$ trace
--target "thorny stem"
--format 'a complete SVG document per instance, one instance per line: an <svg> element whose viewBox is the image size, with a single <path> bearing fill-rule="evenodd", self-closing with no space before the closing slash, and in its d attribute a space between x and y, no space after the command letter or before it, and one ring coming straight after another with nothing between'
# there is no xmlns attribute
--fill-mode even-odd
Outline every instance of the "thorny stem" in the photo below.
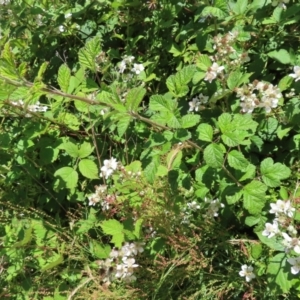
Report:
<svg viewBox="0 0 300 300"><path fill-rule="evenodd" d="M109 103L105 103L98 100L96 101L89 99L85 97L78 96L65 93L53 88L53 89L46 87L42 87L40 90L46 93L57 95L66 98L78 100L93 105L97 105L101 104L113 108ZM154 127L166 130L170 130L172 129L168 127L157 123L149 119L142 116L135 112L127 112L130 116L146 123ZM24 86L24 85L29 88L33 87L35 85L32 83L24 80L21 82L4 77L0 75L0 79L1 79L12 85L19 87ZM229 170L228 171L224 165L223 164L222 168L231 179L240 187L242 187L242 186L235 177L231 174ZM194 148L195 148L203 152L203 151L202 147L201 147L194 142L190 140L187 140L186 143Z"/></svg>

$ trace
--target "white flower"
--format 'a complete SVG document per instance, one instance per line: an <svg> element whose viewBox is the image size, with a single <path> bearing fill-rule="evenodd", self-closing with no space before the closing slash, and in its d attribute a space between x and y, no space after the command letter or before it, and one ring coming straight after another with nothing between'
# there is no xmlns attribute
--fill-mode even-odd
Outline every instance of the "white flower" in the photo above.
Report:
<svg viewBox="0 0 300 300"><path fill-rule="evenodd" d="M122 60L119 67L119 72L122 73L125 71L126 67L126 62L123 60Z"/></svg>
<svg viewBox="0 0 300 300"><path fill-rule="evenodd" d="M62 25L60 25L58 29L59 29L60 32L64 32L65 31L65 27Z"/></svg>
<svg viewBox="0 0 300 300"><path fill-rule="evenodd" d="M296 209L292 207L289 200L286 202L285 202L282 200L277 200L277 202L276 203L272 203L270 204L271 208L270 213L274 213L277 217L279 213L285 214L289 217L293 217L293 215L295 210Z"/></svg>
<svg viewBox="0 0 300 300"><path fill-rule="evenodd" d="M294 274L298 274L300 270L300 257L295 257L297 258L288 258L287 261L292 265L291 269L291 273Z"/></svg>
<svg viewBox="0 0 300 300"><path fill-rule="evenodd" d="M242 269L239 273L239 274L241 277L245 277L246 281L249 282L254 278L256 277L254 273L253 272L253 268L252 266L242 265L241 269Z"/></svg>
<svg viewBox="0 0 300 300"><path fill-rule="evenodd" d="M209 97L208 96L204 96L201 92L198 97L200 103L205 104L208 102Z"/></svg>
<svg viewBox="0 0 300 300"><path fill-rule="evenodd" d="M287 252L291 249L293 249L296 253L300 254L300 242L298 238L293 238L288 235L288 234L283 232L282 235L284 239L282 243L286 248L286 252Z"/></svg>
<svg viewBox="0 0 300 300"><path fill-rule="evenodd" d="M195 201L188 203L187 204L188 208L192 210L193 211L197 211L195 210L200 209L200 205L197 205L199 204Z"/></svg>
<svg viewBox="0 0 300 300"><path fill-rule="evenodd" d="M105 176L106 179L112 175L113 171L115 171L117 169L118 163L115 158L112 157L110 160L104 160L103 167L102 165L101 170L100 177Z"/></svg>
<svg viewBox="0 0 300 300"><path fill-rule="evenodd" d="M204 80L210 82L210 83L217 77L217 73L210 71L206 72L206 74Z"/></svg>
<svg viewBox="0 0 300 300"><path fill-rule="evenodd" d="M65 15L65 19L67 19L71 17L72 15L72 13L66 13Z"/></svg>
<svg viewBox="0 0 300 300"><path fill-rule="evenodd" d="M209 200L205 198L205 202L209 202L209 204L206 215L205 216L209 218L217 217L219 215L218 213L219 209L224 207L224 204L222 203L220 203L219 199L211 200Z"/></svg>
<svg viewBox="0 0 300 300"><path fill-rule="evenodd" d="M263 236L268 236L266 237L271 238L276 235L279 231L278 227L278 223L276 222L272 223L274 224L268 223L265 224L265 229L262 233Z"/></svg>
<svg viewBox="0 0 300 300"><path fill-rule="evenodd" d="M294 78L296 82L299 80L300 80L300 66L294 66L293 71L294 69L294 73L293 74L289 74L289 76Z"/></svg>
<svg viewBox="0 0 300 300"><path fill-rule="evenodd" d="M131 250L132 254L137 255L138 253L142 253L144 250L143 245L145 245L145 243L141 242L142 243L136 242L135 243L131 243L129 246L130 250Z"/></svg>
<svg viewBox="0 0 300 300"><path fill-rule="evenodd" d="M226 67L220 66L215 62L214 62L210 68L209 69L209 70L218 74L222 72L225 68Z"/></svg>
<svg viewBox="0 0 300 300"><path fill-rule="evenodd" d="M93 195L88 196L89 204L89 206L94 206L95 204L100 202L101 201L100 197L96 194L91 194Z"/></svg>
<svg viewBox="0 0 300 300"><path fill-rule="evenodd" d="M144 68L143 64L134 64L134 67L132 68L132 72L136 73L137 75L141 73L144 69Z"/></svg>
<svg viewBox="0 0 300 300"><path fill-rule="evenodd" d="M189 111L194 111L192 110L198 111L200 104L199 100L197 99L199 98L193 98L192 101L189 102L189 107L190 105Z"/></svg>
<svg viewBox="0 0 300 300"><path fill-rule="evenodd" d="M240 102L241 109L242 107L242 112L247 113L252 113L255 108L256 108L256 104L254 100L249 99L244 100L246 101Z"/></svg>
<svg viewBox="0 0 300 300"><path fill-rule="evenodd" d="M136 58L133 56L129 56L125 55L123 59L123 61L125 61L127 63L132 63L132 61Z"/></svg>
<svg viewBox="0 0 300 300"><path fill-rule="evenodd" d="M123 257L122 260L125 265L126 269L127 267L127 272L132 272L133 270L133 268L137 268L139 265L135 263L135 259L133 258Z"/></svg>

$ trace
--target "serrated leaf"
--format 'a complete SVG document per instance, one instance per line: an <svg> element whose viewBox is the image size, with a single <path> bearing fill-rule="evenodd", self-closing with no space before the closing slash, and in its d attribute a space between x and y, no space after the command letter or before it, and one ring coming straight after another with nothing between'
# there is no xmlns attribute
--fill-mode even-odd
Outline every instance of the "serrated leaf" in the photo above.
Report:
<svg viewBox="0 0 300 300"><path fill-rule="evenodd" d="M234 150L233 150L229 152L228 157L228 162L231 167L237 170L242 170L242 171L248 167L249 163L242 153L238 151Z"/></svg>
<svg viewBox="0 0 300 300"><path fill-rule="evenodd" d="M79 153L78 146L71 142L67 142L65 143L64 143L62 147L71 157L75 158L79 157Z"/></svg>
<svg viewBox="0 0 300 300"><path fill-rule="evenodd" d="M98 168L95 162L91 160L87 159L82 159L79 163L79 165L78 165L80 173L85 177L91 179L97 179L99 178L99 174Z"/></svg>
<svg viewBox="0 0 300 300"><path fill-rule="evenodd" d="M197 60L196 64L197 68L198 68L202 71L203 71L204 76L205 78L205 74L208 69L212 64L212 62L208 55L202 55L204 54L200 55L198 59Z"/></svg>
<svg viewBox="0 0 300 300"><path fill-rule="evenodd" d="M71 74L70 69L64 64L62 65L61 65L58 71L58 76L57 80L60 87L63 92L68 92L69 85Z"/></svg>
<svg viewBox="0 0 300 300"><path fill-rule="evenodd" d="M78 174L73 168L69 167L63 167L59 169L54 173L54 176L59 178L65 183L66 187L70 189L74 189L77 185L78 181Z"/></svg>
<svg viewBox="0 0 300 300"><path fill-rule="evenodd" d="M154 95L150 97L149 108L149 109L153 111L166 112L171 112L175 109L176 105L175 102L160 95Z"/></svg>
<svg viewBox="0 0 300 300"><path fill-rule="evenodd" d="M140 104L143 99L144 95L145 95L146 91L145 89L141 87L136 87L138 88L134 88L129 91L126 97L126 105L125 103L126 108L130 111L135 112L137 111Z"/></svg>
<svg viewBox="0 0 300 300"><path fill-rule="evenodd" d="M234 90L234 88L238 87L238 86L243 74L238 70L236 70L230 73L228 78L227 81L227 85L230 90Z"/></svg>
<svg viewBox="0 0 300 300"><path fill-rule="evenodd" d="M192 79L194 75L195 71L195 66L191 65L185 67L179 71L174 75L169 76L167 79L166 84L170 92L177 98L185 96L189 91L189 89L187 85Z"/></svg>
<svg viewBox="0 0 300 300"><path fill-rule="evenodd" d="M211 125L204 123L203 123L199 125L196 131L198 132L198 138L203 141L211 142L213 138L213 129Z"/></svg>
<svg viewBox="0 0 300 300"><path fill-rule="evenodd" d="M120 248L121 247L125 237L124 236L123 229L124 231L124 226L118 221L114 219L109 219L111 220L106 220L101 223L100 226L105 234L113 236L112 237L112 243L114 243L116 247Z"/></svg>
<svg viewBox="0 0 300 300"><path fill-rule="evenodd" d="M265 184L271 187L275 187L280 186L281 182L281 180L285 179L289 177L291 173L290 169L284 165L280 163L274 163L272 158L265 158L261 163L260 169L261 169L262 178Z"/></svg>
<svg viewBox="0 0 300 300"><path fill-rule="evenodd" d="M84 47L80 49L78 54L81 67L90 69L92 71L96 73L97 71L96 57L100 54L101 49L100 42L100 38L98 37L94 37L94 38L88 41Z"/></svg>
<svg viewBox="0 0 300 300"><path fill-rule="evenodd" d="M121 137L122 137L128 128L130 124L131 120L131 117L128 115L124 115L120 117L118 122L117 124L117 128L118 136Z"/></svg>
<svg viewBox="0 0 300 300"><path fill-rule="evenodd" d="M240 179L239 177L239 181L243 181L249 179L253 179L255 177L256 171L256 167L254 165L250 164L249 164L245 170L242 170L245 172L243 176Z"/></svg>
<svg viewBox="0 0 300 300"><path fill-rule="evenodd" d="M205 78L206 74L205 72L199 72L199 71L195 73L193 77L192 81L194 85L198 84L201 80Z"/></svg>
<svg viewBox="0 0 300 300"><path fill-rule="evenodd" d="M223 150L220 145L216 144L211 144L207 146L204 151L204 159L207 165L208 165L214 168L221 168L223 164L224 158Z"/></svg>
<svg viewBox="0 0 300 300"><path fill-rule="evenodd" d="M210 15L214 16L220 20L222 20L226 18L227 14L228 13L226 13L220 9L216 7L206 6L203 10L202 12L202 16L205 17L210 16Z"/></svg>
<svg viewBox="0 0 300 300"><path fill-rule="evenodd" d="M267 186L259 181L253 180L253 181L245 186L244 185L243 192L244 202L244 206L249 212L250 213L255 215L260 213L265 204L266 199L266 195L265 193L267 189Z"/></svg>
<svg viewBox="0 0 300 300"><path fill-rule="evenodd" d="M258 236L260 241L266 245L271 249L278 251L284 251L284 247L282 243L278 240L276 236L272 237L273 238L269 238L267 237L262 235L262 232L256 232L257 236Z"/></svg>
<svg viewBox="0 0 300 300"><path fill-rule="evenodd" d="M189 115L184 115L181 120L181 124L182 128L189 128L195 126L198 122L199 124L200 118L200 116L198 115L187 114Z"/></svg>
<svg viewBox="0 0 300 300"><path fill-rule="evenodd" d="M160 164L160 159L158 155L157 155L153 157L151 162L148 164L144 170L144 173L145 177L149 183L153 184L155 179L156 172L158 171L158 167Z"/></svg>
<svg viewBox="0 0 300 300"><path fill-rule="evenodd" d="M91 144L87 142L83 142L79 147L78 152L78 154L80 158L84 158L88 156L93 152L94 148Z"/></svg>

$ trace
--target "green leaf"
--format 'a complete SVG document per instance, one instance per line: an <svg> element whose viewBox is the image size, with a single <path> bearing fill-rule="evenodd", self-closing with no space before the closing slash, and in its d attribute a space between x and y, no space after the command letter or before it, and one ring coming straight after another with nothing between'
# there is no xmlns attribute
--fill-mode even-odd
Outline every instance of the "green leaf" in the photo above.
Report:
<svg viewBox="0 0 300 300"><path fill-rule="evenodd" d="M95 257L100 259L104 259L108 258L111 251L111 247L109 245L105 245L101 244L98 242L94 240L93 239L90 245L91 251L91 252Z"/></svg>
<svg viewBox="0 0 300 300"><path fill-rule="evenodd" d="M55 254L52 258L51 256L51 262L42 267L40 271L43 272L50 269L54 268L60 264L63 263L63 255L59 254Z"/></svg>
<svg viewBox="0 0 300 300"><path fill-rule="evenodd" d="M234 88L238 87L240 79L241 79L243 74L238 70L236 70L230 73L228 78L227 81L227 85L230 90L234 90Z"/></svg>
<svg viewBox="0 0 300 300"><path fill-rule="evenodd" d="M85 47L80 49L78 54L79 58L79 61L82 68L87 68L96 73L98 71L97 69L96 58L100 53L101 49L100 42L100 38L97 36L87 42L85 46Z"/></svg>
<svg viewBox="0 0 300 300"><path fill-rule="evenodd" d="M134 229L134 234L138 240L139 239L141 238L141 233L142 225L144 220L143 219L139 219L135 222Z"/></svg>
<svg viewBox="0 0 300 300"><path fill-rule="evenodd" d="M160 159L158 155L157 155L153 157L151 162L148 164L144 170L144 173L145 177L150 184L153 184L156 177L155 177L157 170L158 172L158 167L160 164Z"/></svg>
<svg viewBox="0 0 300 300"><path fill-rule="evenodd" d="M126 97L126 105L125 103L126 108L130 111L135 112L137 111L139 106L145 95L146 91L145 89L141 87L136 87L138 88L134 88L129 91Z"/></svg>
<svg viewBox="0 0 300 300"><path fill-rule="evenodd" d="M267 54L269 57L274 59L283 64L290 64L291 61L290 56L287 50L283 49L281 49L277 51L272 51Z"/></svg>
<svg viewBox="0 0 300 300"><path fill-rule="evenodd" d="M281 180L285 179L289 177L291 173L290 169L284 165L280 163L274 163L272 158L265 158L261 163L260 169L261 169L262 178L264 182L267 186L274 187L280 186L281 182Z"/></svg>
<svg viewBox="0 0 300 300"><path fill-rule="evenodd" d="M289 269L290 265L287 264L287 257L285 253L279 253L270 259L268 264L267 273L271 274L275 276L275 281L280 287L283 293L288 293L292 287L293 285L292 281L290 278L290 273Z"/></svg>
<svg viewBox="0 0 300 300"><path fill-rule="evenodd" d="M203 71L204 76L203 79L205 76L205 74L210 66L212 65L212 62L208 55L205 55L203 54L199 56L196 63L197 68L198 68L202 71Z"/></svg>
<svg viewBox="0 0 300 300"><path fill-rule="evenodd" d="M213 138L213 129L211 125L204 123L203 123L199 125L196 131L198 132L198 138L203 141L211 142Z"/></svg>
<svg viewBox="0 0 300 300"><path fill-rule="evenodd" d="M194 75L195 71L195 66L191 65L185 67L175 74L168 77L166 83L169 90L176 98L182 97L186 95L189 91L189 89L187 85L192 79Z"/></svg>
<svg viewBox="0 0 300 300"><path fill-rule="evenodd" d="M200 120L200 116L199 115L187 114L189 115L184 115L181 120L181 127L184 128L189 128L194 126L198 124Z"/></svg>
<svg viewBox="0 0 300 300"><path fill-rule="evenodd" d="M238 0L235 6L234 12L237 14L243 15L245 12L247 8L248 4L248 0Z"/></svg>
<svg viewBox="0 0 300 300"><path fill-rule="evenodd" d="M24 236L22 240L14 244L12 247L22 247L29 243L31 241L32 237L32 229L34 228L31 227L27 228L24 232Z"/></svg>
<svg viewBox="0 0 300 300"><path fill-rule="evenodd" d="M149 108L149 109L153 111L166 112L174 112L172 111L176 108L176 104L175 102L160 95L154 95L150 97Z"/></svg>
<svg viewBox="0 0 300 300"><path fill-rule="evenodd" d="M78 150L78 154L80 158L84 158L88 156L93 152L94 148L95 147L92 147L90 143L86 142L84 142L84 143L80 145Z"/></svg>
<svg viewBox="0 0 300 300"><path fill-rule="evenodd" d="M279 82L278 86L281 92L282 92L290 88L291 84L292 84L294 79L291 76L287 75L283 77Z"/></svg>
<svg viewBox="0 0 300 300"><path fill-rule="evenodd" d="M228 157L228 162L231 167L237 170L243 170L247 168L249 164L249 163L242 153L238 151L234 150L233 150L229 152Z"/></svg>
<svg viewBox="0 0 300 300"><path fill-rule="evenodd" d="M68 92L69 85L71 74L70 69L64 64L62 65L61 65L58 71L58 76L57 80L62 91L64 92Z"/></svg>
<svg viewBox="0 0 300 300"><path fill-rule="evenodd" d="M217 19L222 20L226 18L227 14L222 10L216 7L207 6L203 9L202 14L203 17L211 16L211 15L217 18Z"/></svg>
<svg viewBox="0 0 300 300"><path fill-rule="evenodd" d="M67 142L63 144L62 147L71 157L75 158L79 157L79 153L78 146L71 142Z"/></svg>
<svg viewBox="0 0 300 300"><path fill-rule="evenodd" d="M132 119L131 118L129 115L126 115L122 114L121 116L120 114L119 120L117 124L117 129L119 138L120 137L122 137L128 128Z"/></svg>
<svg viewBox="0 0 300 300"><path fill-rule="evenodd" d="M91 160L87 159L82 159L79 163L79 165L78 165L80 173L85 177L91 179L97 179L99 178L99 174L98 168L95 162Z"/></svg>
<svg viewBox="0 0 300 300"><path fill-rule="evenodd" d="M206 74L205 72L199 72L199 71L195 73L193 77L192 81L194 85L198 84L201 80L205 78Z"/></svg>
<svg viewBox="0 0 300 300"><path fill-rule="evenodd" d="M266 194L267 186L259 181L253 180L253 181L245 186L244 185L243 192L244 202L244 206L249 212L250 213L255 215L261 213L263 207L264 207L266 199Z"/></svg>
<svg viewBox="0 0 300 300"><path fill-rule="evenodd" d="M100 226L105 234L110 235L112 235L112 239L111 241L116 247L120 248L125 239L124 234L124 226L118 221L114 219L109 219L111 220L106 220L101 223Z"/></svg>
<svg viewBox="0 0 300 300"><path fill-rule="evenodd" d="M281 241L278 240L277 237L268 238L268 237L262 235L262 232L256 232L257 236L258 236L260 241L269 247L270 249L278 251L284 251L284 247L285 248L281 242Z"/></svg>
<svg viewBox="0 0 300 300"><path fill-rule="evenodd" d="M73 168L69 167L63 167L59 169L54 173L55 178L56 177L57 177L62 180L65 184L67 188L72 189L76 187L77 186L78 178L78 174Z"/></svg>
<svg viewBox="0 0 300 300"><path fill-rule="evenodd" d="M224 158L223 150L220 145L216 144L211 144L207 146L204 151L204 159L207 165L208 165L214 168L221 168L223 164Z"/></svg>
<svg viewBox="0 0 300 300"><path fill-rule="evenodd" d="M256 171L256 167L254 166L255 165L249 164L245 170L242 171L246 172L240 179L239 177L239 181L243 181L249 179L253 179L255 177Z"/></svg>

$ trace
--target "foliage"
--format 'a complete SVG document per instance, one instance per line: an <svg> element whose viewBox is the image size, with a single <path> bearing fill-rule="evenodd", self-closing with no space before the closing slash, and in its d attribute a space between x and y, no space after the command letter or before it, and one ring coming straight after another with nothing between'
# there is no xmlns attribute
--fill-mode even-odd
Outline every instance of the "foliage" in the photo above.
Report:
<svg viewBox="0 0 300 300"><path fill-rule="evenodd" d="M208 1L155 1L101 0L63 1L7 1L0 1L1 18L0 23L0 119L0 203L1 207L0 242L0 299L44 299L49 300L84 299L299 299L299 265L300 241L298 237L299 219L299 162L300 120L299 94L300 64L298 24L300 5L297 1L224 0Z"/></svg>

